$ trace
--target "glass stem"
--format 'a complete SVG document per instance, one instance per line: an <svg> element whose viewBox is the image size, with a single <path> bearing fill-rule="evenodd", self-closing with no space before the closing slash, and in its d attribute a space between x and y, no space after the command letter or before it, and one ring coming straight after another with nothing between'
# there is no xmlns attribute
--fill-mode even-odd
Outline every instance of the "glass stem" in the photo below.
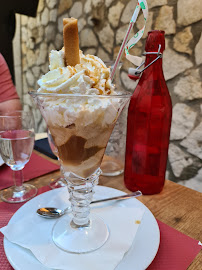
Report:
<svg viewBox="0 0 202 270"><path fill-rule="evenodd" d="M92 200L94 192L94 185L98 183L99 176L102 170L98 169L93 175L86 179L77 178L77 177L72 178L72 177L67 179L68 185L68 190L70 195L70 199L72 211L73 218L70 225L74 228L78 228L85 227L89 226L90 222L89 216L90 212L90 204Z"/></svg>
<svg viewBox="0 0 202 270"><path fill-rule="evenodd" d="M13 178L16 192L17 191L22 191L24 189L22 185L23 185L23 171L21 170L13 170Z"/></svg>
<svg viewBox="0 0 202 270"><path fill-rule="evenodd" d="M64 171L61 165L60 166L60 173L63 178L64 175Z"/></svg>

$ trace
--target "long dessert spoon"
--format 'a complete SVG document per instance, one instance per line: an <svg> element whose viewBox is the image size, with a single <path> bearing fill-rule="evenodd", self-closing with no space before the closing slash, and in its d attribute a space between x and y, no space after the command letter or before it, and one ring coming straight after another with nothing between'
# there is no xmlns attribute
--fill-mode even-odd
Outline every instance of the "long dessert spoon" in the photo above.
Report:
<svg viewBox="0 0 202 270"><path fill-rule="evenodd" d="M36 211L39 216L46 218L56 218L60 217L66 213L71 212L71 207L68 207L62 210L62 209L51 207L43 207L45 208L41 208ZM91 204L104 202L114 200L121 200L131 198L138 197L142 195L142 193L141 191L137 191L129 194L113 197L99 200L92 201Z"/></svg>

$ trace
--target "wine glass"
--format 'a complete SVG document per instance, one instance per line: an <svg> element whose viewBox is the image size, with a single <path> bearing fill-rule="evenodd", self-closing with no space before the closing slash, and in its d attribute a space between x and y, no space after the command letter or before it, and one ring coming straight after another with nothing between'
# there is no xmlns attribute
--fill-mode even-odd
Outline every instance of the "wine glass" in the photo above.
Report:
<svg viewBox="0 0 202 270"><path fill-rule="evenodd" d="M70 197L72 211L72 215L66 215L58 220L55 224L52 231L52 236L53 242L61 249L73 253L84 253L93 251L101 247L107 240L109 236L109 231L107 225L99 216L90 214L90 205L94 191L94 185L98 183L99 176L101 173L100 166L108 140L118 117L131 96L130 94L114 95L91 95L46 93L34 92L30 92L38 106L44 118L51 133L54 142L58 150L58 154L66 181Z"/></svg>
<svg viewBox="0 0 202 270"><path fill-rule="evenodd" d="M50 188L53 189L57 188L64 187L67 185L65 180L63 176L62 177L63 173L62 171L62 167L60 164L60 175L59 177L55 179L51 179L51 182L49 184ZM57 147L56 147L50 132L49 129L47 132L48 140L51 150L53 153L57 158L59 160Z"/></svg>
<svg viewBox="0 0 202 270"><path fill-rule="evenodd" d="M33 149L35 136L34 133L34 120L32 112L18 111L13 111L0 115L0 153L3 160L11 169L13 172L14 186L1 191L1 199L6 202L13 203L18 203L26 201L35 196L37 192L37 188L32 185L28 184L23 184L23 169L26 164L29 160Z"/></svg>

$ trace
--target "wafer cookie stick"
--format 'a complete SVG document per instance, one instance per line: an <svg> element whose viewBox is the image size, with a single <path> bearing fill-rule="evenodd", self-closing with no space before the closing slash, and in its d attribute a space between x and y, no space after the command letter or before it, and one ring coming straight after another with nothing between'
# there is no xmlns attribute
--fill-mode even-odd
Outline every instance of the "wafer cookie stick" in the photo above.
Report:
<svg viewBox="0 0 202 270"><path fill-rule="evenodd" d="M79 50L79 39L78 32L77 19L73 18L64 18L63 21L63 37L64 45L65 57L65 61L66 65L75 66L75 65L80 63Z"/></svg>

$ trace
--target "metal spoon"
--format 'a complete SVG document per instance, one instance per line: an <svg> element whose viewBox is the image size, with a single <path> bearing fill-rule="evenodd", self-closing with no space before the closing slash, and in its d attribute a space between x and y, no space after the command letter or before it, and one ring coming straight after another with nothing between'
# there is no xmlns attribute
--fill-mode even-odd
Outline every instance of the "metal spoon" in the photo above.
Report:
<svg viewBox="0 0 202 270"><path fill-rule="evenodd" d="M69 212L71 212L71 208L70 206L66 208L62 210L62 209L55 208L51 207L47 207L41 208L36 211L39 216L46 218L56 218L60 217L66 213ZM141 191L137 191L129 194L113 197L104 199L93 201L92 200L91 204L96 203L104 202L114 200L119 200L126 199L134 197L138 197L142 195Z"/></svg>

